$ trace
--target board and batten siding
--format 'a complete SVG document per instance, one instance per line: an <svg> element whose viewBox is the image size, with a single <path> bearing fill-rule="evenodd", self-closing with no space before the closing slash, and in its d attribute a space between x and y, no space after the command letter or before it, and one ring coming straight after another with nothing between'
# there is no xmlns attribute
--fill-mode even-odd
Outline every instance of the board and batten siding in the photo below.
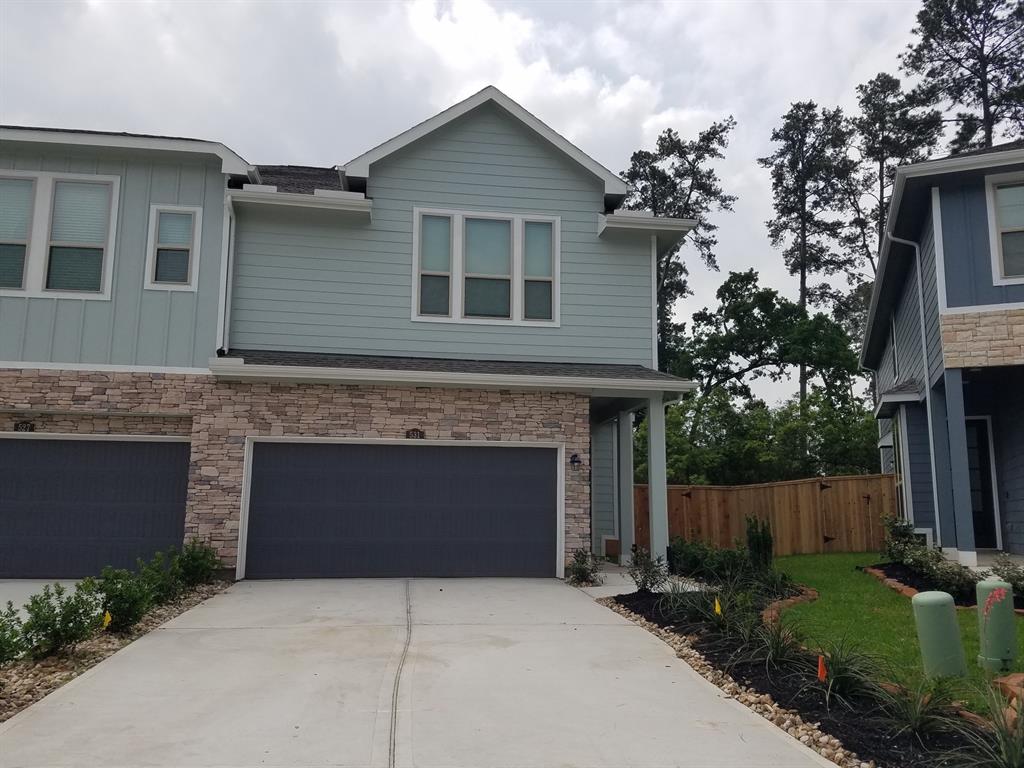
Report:
<svg viewBox="0 0 1024 768"><path fill-rule="evenodd" d="M237 221L231 307L230 344L233 348L486 359L595 362L652 365L652 261L649 235L630 233L597 237L597 219L603 208L603 184L492 103L471 112L371 166L367 193L373 202L372 222L359 222L323 212L311 216L310 211L240 210ZM561 224L560 327L412 321L413 207L559 216Z"/></svg>
<svg viewBox="0 0 1024 768"><path fill-rule="evenodd" d="M138 366L206 367L216 348L219 285L225 184L219 161L165 159L159 155L45 145L17 146L7 141L0 149L0 175L7 170L110 175L120 177L111 299L0 296L0 361ZM143 290L151 204L201 206L203 210L197 291ZM50 211L35 211L34 216L49 216Z"/></svg>
<svg viewBox="0 0 1024 768"><path fill-rule="evenodd" d="M617 422L612 420L591 427L591 496L593 547L594 552L600 553L602 538L606 536L611 537L615 535L616 490L615 475L617 471L615 451L615 443L617 439Z"/></svg>
<svg viewBox="0 0 1024 768"><path fill-rule="evenodd" d="M1024 284L994 285L989 232L989 224L985 184L983 178L962 182L945 184L940 187L940 194L946 299L949 308L1024 302ZM1021 170L1022 166L1001 168L999 173Z"/></svg>

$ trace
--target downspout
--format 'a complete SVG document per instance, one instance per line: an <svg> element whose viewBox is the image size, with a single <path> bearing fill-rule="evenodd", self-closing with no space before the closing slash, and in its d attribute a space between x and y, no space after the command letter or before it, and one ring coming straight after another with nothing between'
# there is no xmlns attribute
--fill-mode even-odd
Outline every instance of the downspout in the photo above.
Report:
<svg viewBox="0 0 1024 768"><path fill-rule="evenodd" d="M919 317L919 327L926 401L926 415L928 424L929 450L933 499L933 509L936 538L942 543L941 526L941 519L938 496L931 397L931 380L927 346L927 336L924 309L923 276L922 262L919 243L894 236L891 231L892 220L886 226L885 236L890 242L910 246L914 251L915 256ZM909 466L903 470L909 472Z"/></svg>

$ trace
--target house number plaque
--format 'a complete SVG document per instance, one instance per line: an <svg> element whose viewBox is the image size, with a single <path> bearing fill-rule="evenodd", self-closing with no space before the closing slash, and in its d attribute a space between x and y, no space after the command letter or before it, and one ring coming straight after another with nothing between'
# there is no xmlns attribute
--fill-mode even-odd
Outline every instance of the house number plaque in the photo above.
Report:
<svg viewBox="0 0 1024 768"><path fill-rule="evenodd" d="M14 428L14 432L34 432L34 423L30 421L20 421L15 423Z"/></svg>
<svg viewBox="0 0 1024 768"><path fill-rule="evenodd" d="M406 439L425 439L425 432L422 430L417 428L406 430Z"/></svg>

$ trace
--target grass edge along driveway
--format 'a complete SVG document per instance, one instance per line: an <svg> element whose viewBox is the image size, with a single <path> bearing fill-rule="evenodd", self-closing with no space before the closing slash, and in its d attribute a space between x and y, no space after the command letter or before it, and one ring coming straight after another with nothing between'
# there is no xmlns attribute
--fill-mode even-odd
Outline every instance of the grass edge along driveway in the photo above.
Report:
<svg viewBox="0 0 1024 768"><path fill-rule="evenodd" d="M816 589L820 595L818 601L796 605L783 614L783 622L797 625L807 636L810 647L825 641L846 637L863 649L877 656L893 669L897 681L912 685L920 680L922 673L920 654L910 599L888 588L872 576L856 570L857 566L873 565L883 560L879 553L868 553L780 556L775 562L776 568L792 577L796 582ZM978 687L986 678L976 663L979 647L976 609L957 610L968 670L968 679L961 687L960 695L969 708L980 712L982 705ZM1017 634L1019 649L1014 671L1024 671L1024 617L1019 617Z"/></svg>

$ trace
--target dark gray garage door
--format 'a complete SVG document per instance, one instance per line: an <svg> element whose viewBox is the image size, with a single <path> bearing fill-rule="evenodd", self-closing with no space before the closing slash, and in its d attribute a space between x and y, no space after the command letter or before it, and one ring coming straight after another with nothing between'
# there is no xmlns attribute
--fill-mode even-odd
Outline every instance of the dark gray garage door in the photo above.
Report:
<svg viewBox="0 0 1024 768"><path fill-rule="evenodd" d="M0 438L0 578L73 578L98 574L103 566L133 567L138 556L149 558L155 551L182 545L189 459L189 443L173 442L24 439Z"/></svg>
<svg viewBox="0 0 1024 768"><path fill-rule="evenodd" d="M255 443L252 461L245 576L258 578L450 576L554 576L557 508L556 450L540 448L497 448L461 446Z"/></svg>

